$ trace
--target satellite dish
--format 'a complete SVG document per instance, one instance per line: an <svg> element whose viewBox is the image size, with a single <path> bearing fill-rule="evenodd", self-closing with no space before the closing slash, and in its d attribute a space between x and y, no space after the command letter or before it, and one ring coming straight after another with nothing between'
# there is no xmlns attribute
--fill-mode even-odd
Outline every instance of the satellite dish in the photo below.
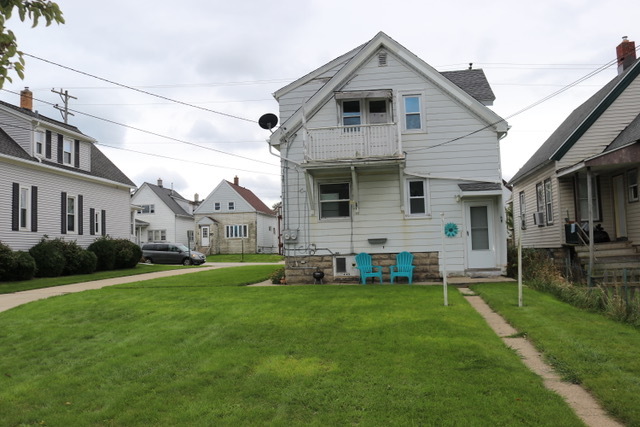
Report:
<svg viewBox="0 0 640 427"><path fill-rule="evenodd" d="M276 115L271 113L268 113L261 116L258 122L259 126L264 129L270 130L274 128L278 123L278 119Z"/></svg>

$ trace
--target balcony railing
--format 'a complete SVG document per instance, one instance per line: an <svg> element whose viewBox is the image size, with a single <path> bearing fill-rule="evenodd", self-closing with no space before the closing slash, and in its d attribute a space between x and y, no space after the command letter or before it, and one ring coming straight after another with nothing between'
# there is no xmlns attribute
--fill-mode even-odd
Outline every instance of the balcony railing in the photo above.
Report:
<svg viewBox="0 0 640 427"><path fill-rule="evenodd" d="M308 136L305 148L305 161L311 161L352 160L393 157L401 156L398 139L397 124L386 124L364 125L308 129Z"/></svg>

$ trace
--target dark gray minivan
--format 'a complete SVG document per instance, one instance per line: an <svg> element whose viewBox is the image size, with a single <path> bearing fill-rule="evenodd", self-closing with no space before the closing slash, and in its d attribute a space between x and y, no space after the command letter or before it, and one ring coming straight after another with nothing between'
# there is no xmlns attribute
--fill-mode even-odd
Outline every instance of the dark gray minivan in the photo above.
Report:
<svg viewBox="0 0 640 427"><path fill-rule="evenodd" d="M205 255L199 252L191 250L191 252L184 244L166 243L147 243L142 246L142 256L145 262L149 263L166 264L200 265L206 261Z"/></svg>

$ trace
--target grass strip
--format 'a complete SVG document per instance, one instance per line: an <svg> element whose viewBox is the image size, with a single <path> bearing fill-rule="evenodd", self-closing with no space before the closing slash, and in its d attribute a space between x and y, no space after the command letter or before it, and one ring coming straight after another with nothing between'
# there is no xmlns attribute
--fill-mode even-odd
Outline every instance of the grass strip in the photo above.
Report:
<svg viewBox="0 0 640 427"><path fill-rule="evenodd" d="M5 425L295 425L537 425L583 425L559 397L544 388L539 378L525 368L515 353L509 350L453 288L449 294L450 307L443 307L441 286L356 286L238 287L249 278L237 269L207 271L178 277L142 282L140 286L122 285L37 301L0 314L0 414ZM262 267L250 267L257 282L270 272Z"/></svg>
<svg viewBox="0 0 640 427"><path fill-rule="evenodd" d="M553 296L526 288L523 295L524 307L517 307L517 287L512 284L483 284L471 286L491 307L528 338L542 351L547 359L567 381L581 384L597 398L608 411L628 425L640 426L640 406L636 403L640 392L640 329L609 319L600 314L579 309L558 300Z"/></svg>

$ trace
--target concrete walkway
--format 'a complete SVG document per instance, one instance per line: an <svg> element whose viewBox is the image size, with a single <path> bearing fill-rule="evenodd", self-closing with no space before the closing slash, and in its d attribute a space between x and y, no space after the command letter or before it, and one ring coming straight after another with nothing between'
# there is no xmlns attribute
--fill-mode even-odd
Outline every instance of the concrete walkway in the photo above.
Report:
<svg viewBox="0 0 640 427"><path fill-rule="evenodd" d="M34 301L51 297L89 290L99 289L108 286L137 282L160 278L201 272L215 269L240 266L261 265L275 265L272 263L204 263L203 267L197 268L180 269L157 272L107 279L63 285L54 287L37 289L5 294L0 294L0 312Z"/></svg>

